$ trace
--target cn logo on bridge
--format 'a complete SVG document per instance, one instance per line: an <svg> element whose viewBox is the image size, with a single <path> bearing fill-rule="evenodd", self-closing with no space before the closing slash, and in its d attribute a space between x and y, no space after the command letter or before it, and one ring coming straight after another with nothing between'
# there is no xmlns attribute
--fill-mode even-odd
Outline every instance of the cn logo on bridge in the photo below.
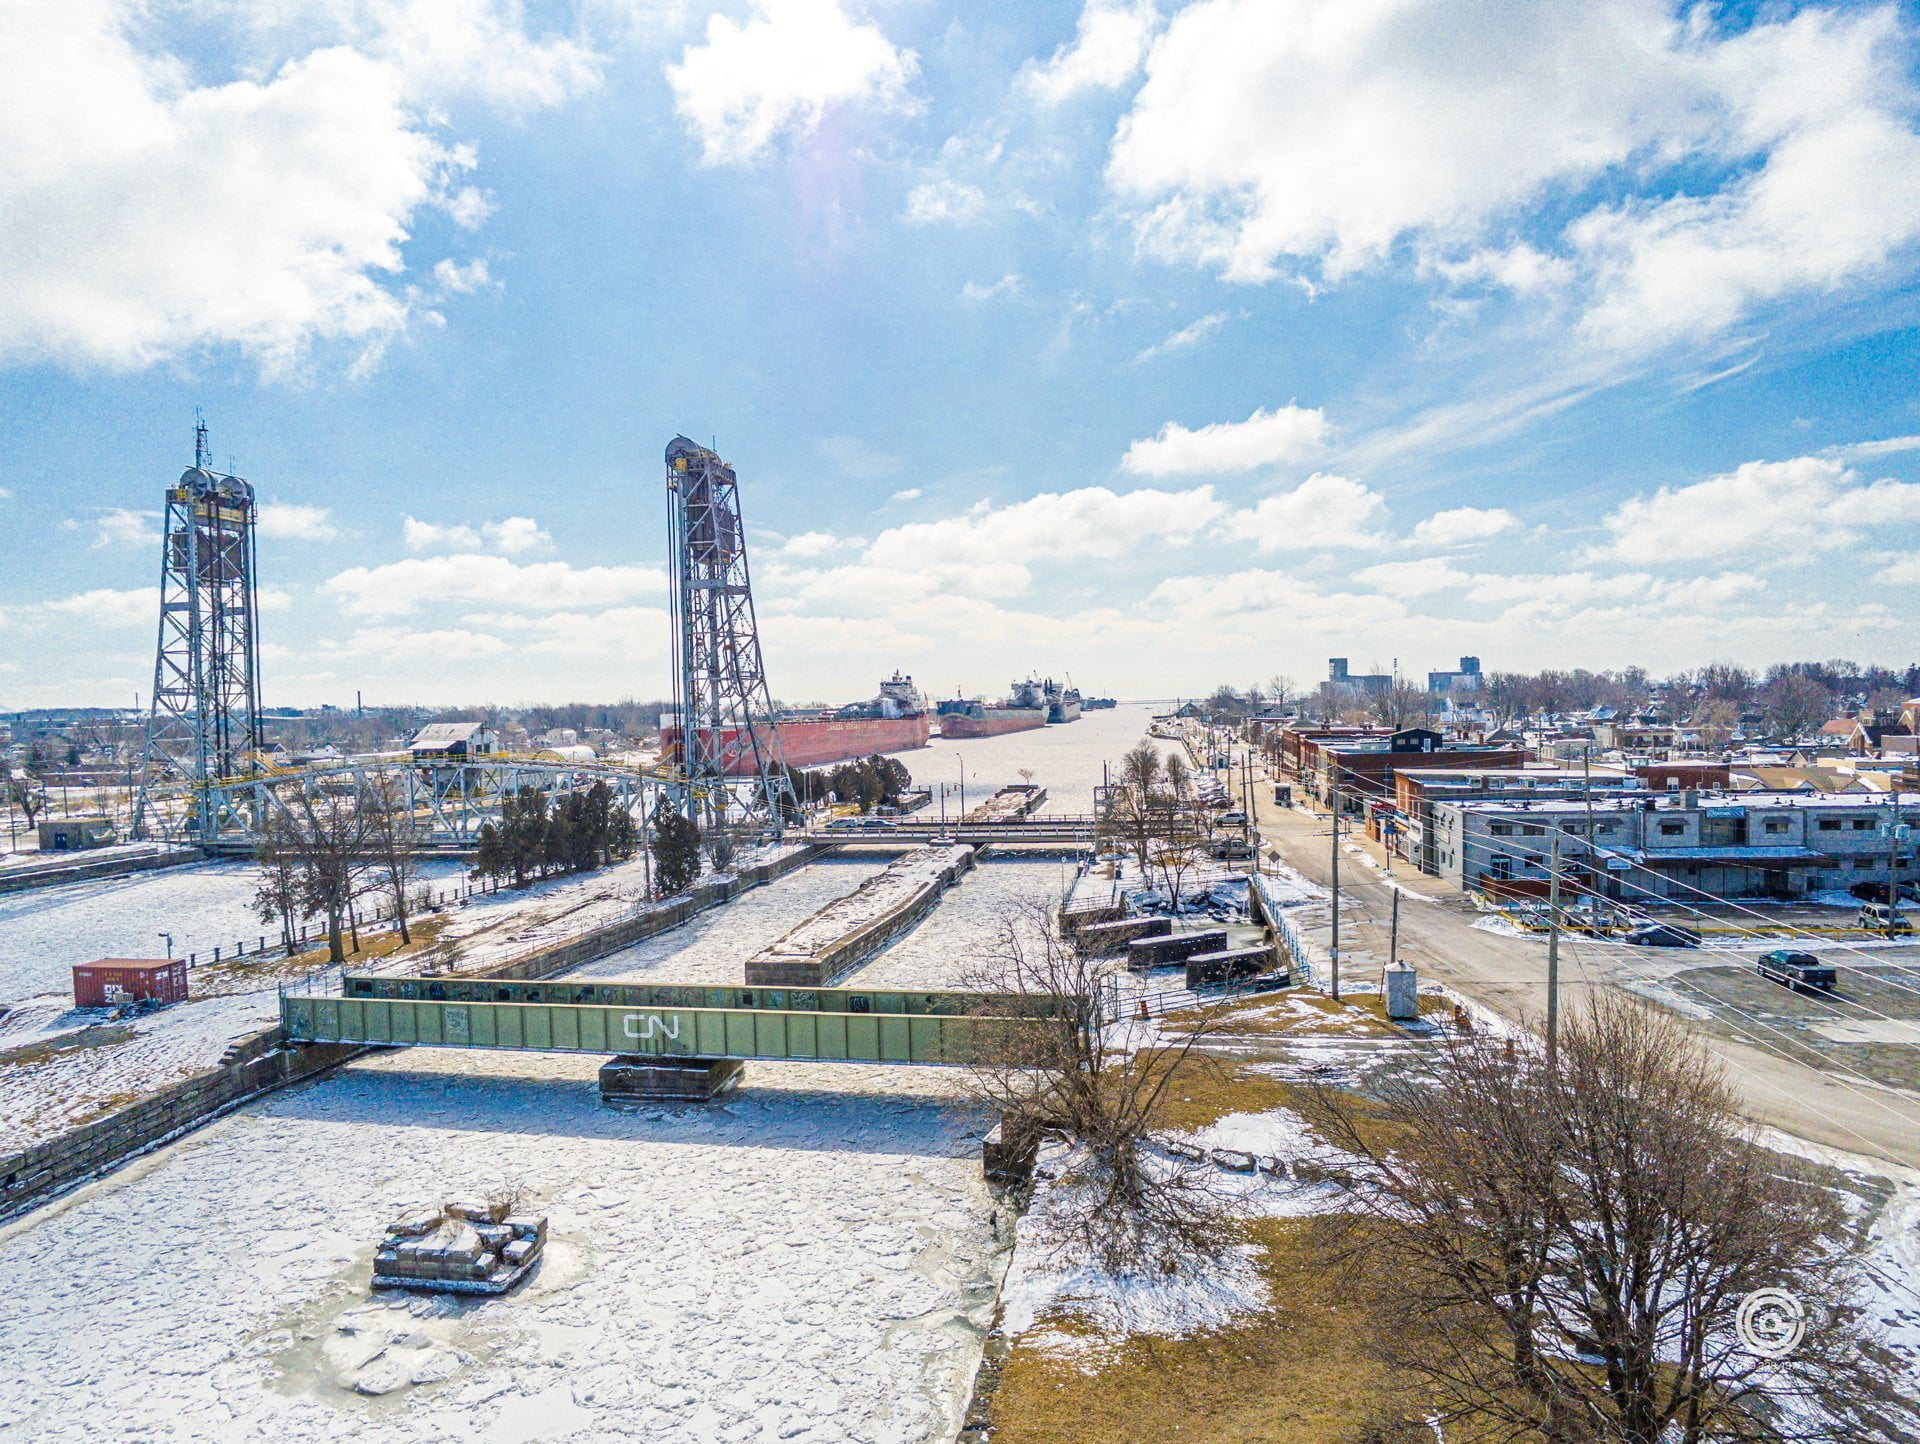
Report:
<svg viewBox="0 0 1920 1444"><path fill-rule="evenodd" d="M624 1016L622 1026L623 1033L627 1038L639 1041L652 1041L657 1033L669 1041L678 1041L681 1021L677 1018L669 1020L657 1014L646 1014L629 1013ZM639 1026L643 1021L645 1025L644 1030Z"/></svg>

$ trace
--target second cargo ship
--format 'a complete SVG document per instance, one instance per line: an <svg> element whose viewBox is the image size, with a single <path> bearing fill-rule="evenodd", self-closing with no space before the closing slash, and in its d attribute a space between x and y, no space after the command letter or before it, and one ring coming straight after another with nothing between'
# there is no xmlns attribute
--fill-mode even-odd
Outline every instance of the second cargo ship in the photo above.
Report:
<svg viewBox="0 0 1920 1444"><path fill-rule="evenodd" d="M1078 690L1049 680L1031 678L1013 683L1007 698L997 703L959 698L939 702L937 714L943 739L965 739L996 736L1076 720L1081 714L1082 698Z"/></svg>

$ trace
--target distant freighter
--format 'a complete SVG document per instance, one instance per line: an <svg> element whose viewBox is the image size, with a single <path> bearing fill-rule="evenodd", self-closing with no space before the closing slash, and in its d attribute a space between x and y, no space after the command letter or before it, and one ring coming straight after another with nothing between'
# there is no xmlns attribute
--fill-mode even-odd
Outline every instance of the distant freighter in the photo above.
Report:
<svg viewBox="0 0 1920 1444"><path fill-rule="evenodd" d="M784 712L773 723L787 765L809 767L928 746L930 723L911 677L897 673L880 684L878 697L836 709ZM754 770L753 751L739 729L727 729L723 738L730 757L728 775L750 775ZM678 765L682 732L677 713L667 712L661 717L661 760Z"/></svg>
<svg viewBox="0 0 1920 1444"><path fill-rule="evenodd" d="M940 702L938 708L941 736L946 739L964 739L996 736L1075 720L1081 715L1082 695L1075 689L1052 681L1031 678L1012 684L1008 698L999 703L957 698Z"/></svg>

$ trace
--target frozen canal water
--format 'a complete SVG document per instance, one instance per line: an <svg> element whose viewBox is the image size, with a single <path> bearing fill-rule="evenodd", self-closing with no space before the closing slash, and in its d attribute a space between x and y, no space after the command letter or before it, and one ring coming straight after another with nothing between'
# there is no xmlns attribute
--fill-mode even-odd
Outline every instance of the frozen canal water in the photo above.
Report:
<svg viewBox="0 0 1920 1444"><path fill-rule="evenodd" d="M988 859L969 871L916 928L842 981L841 986L893 987L943 989L964 987L970 970L993 955L1009 920L1025 936L1034 937L1037 921L1031 909L1037 905L1049 913L1060 901L1077 868L1067 861L995 861Z"/></svg>
<svg viewBox="0 0 1920 1444"><path fill-rule="evenodd" d="M964 765L968 805L981 800L999 787L1021 781L1019 770L1029 767L1050 795L1043 811L1084 814L1092 811L1095 788L1102 782L1102 764L1113 762L1143 737L1156 708L1138 704L1123 704L1113 709L1085 712L1076 722L987 738L956 740L933 738L929 748L892 753L909 768L919 786L957 785ZM948 809L957 807L957 793L947 798ZM938 816L940 801L936 795L931 815Z"/></svg>
<svg viewBox="0 0 1920 1444"><path fill-rule="evenodd" d="M743 982L745 960L829 903L857 889L863 881L881 871L886 861L828 861L809 864L695 917L689 923L568 973L568 977L645 978L677 983L725 984Z"/></svg>
<svg viewBox="0 0 1920 1444"><path fill-rule="evenodd" d="M257 1103L0 1232L0 1433L24 1439L468 1440L887 1441L949 1440L957 1430L991 1304L997 1249L976 1147L983 1120L949 1094L954 1076L941 1070L754 1064L744 1090L723 1106L622 1112L598 1103L590 1059L411 1050L364 1061ZM385 1222L404 1209L483 1192L502 1178L522 1179L552 1229L546 1258L522 1292L484 1303L370 1298L370 1255Z"/></svg>
<svg viewBox="0 0 1920 1444"><path fill-rule="evenodd" d="M103 956L156 957L163 953L162 930L172 935L176 957L206 952L275 931L263 928L250 909L259 870L250 862L220 862L57 886L0 896L0 1006L31 995L69 990L72 965ZM442 888L466 872L463 864L445 860L422 863L421 881Z"/></svg>

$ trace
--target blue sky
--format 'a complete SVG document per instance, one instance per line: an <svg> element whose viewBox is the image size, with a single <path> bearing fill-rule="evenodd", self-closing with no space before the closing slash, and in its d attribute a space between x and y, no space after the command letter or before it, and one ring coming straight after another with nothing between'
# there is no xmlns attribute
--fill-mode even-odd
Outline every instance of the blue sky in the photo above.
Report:
<svg viewBox="0 0 1920 1444"><path fill-rule="evenodd" d="M1028 669L1070 673L1088 691L1160 695L1284 674L1311 686L1332 654L1422 671L1474 652L1492 669L1834 657L1910 661L1920 596L1920 77L1915 6L1770 7L1313 0L951 6L923 0L601 0L521 6L498 0L8 0L18 72L0 97L0 610L0 707L127 702L150 687L160 489L191 459L193 407L205 407L217 457L260 489L268 702L531 701L665 693L663 444L678 430L718 445L740 470L773 690L790 701L860 696L897 665L937 692L996 692Z"/></svg>

